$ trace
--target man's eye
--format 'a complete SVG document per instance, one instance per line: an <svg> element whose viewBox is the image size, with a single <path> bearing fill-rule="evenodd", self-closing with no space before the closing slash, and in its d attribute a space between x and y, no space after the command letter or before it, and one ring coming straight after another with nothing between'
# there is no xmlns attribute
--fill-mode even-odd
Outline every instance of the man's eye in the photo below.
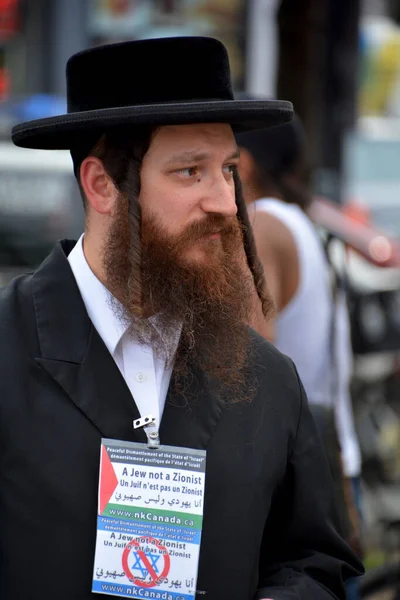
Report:
<svg viewBox="0 0 400 600"><path fill-rule="evenodd" d="M190 177L195 176L197 172L197 168L195 167L189 167L191 168L186 168L178 170L177 172L185 177Z"/></svg>
<svg viewBox="0 0 400 600"><path fill-rule="evenodd" d="M230 175L232 175L234 173L235 167L237 165L231 164L233 165L227 165L223 167L224 172L225 172Z"/></svg>

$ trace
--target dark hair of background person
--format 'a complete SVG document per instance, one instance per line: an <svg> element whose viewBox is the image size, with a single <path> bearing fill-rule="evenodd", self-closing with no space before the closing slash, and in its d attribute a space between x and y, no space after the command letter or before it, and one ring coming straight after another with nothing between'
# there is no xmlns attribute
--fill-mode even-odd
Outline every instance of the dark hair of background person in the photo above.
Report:
<svg viewBox="0 0 400 600"><path fill-rule="evenodd" d="M306 211L312 200L311 194L309 190L309 170L306 159L305 146L305 133L299 117L295 116L291 122L265 130L250 131L236 136L238 145L247 149L255 161L253 177L256 188L265 196L273 196L278 194L281 199L290 204L296 204Z"/></svg>

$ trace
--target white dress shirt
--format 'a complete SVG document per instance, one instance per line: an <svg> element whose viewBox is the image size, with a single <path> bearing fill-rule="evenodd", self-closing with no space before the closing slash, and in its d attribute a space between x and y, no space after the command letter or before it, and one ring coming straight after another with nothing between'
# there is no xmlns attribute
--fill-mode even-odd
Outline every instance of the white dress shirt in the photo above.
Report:
<svg viewBox="0 0 400 600"><path fill-rule="evenodd" d="M163 359L154 354L150 346L136 342L129 334L128 327L114 313L111 303L112 295L91 270L86 260L83 247L83 234L69 255L68 260L75 278L89 317L117 365L132 395L132 400L136 405L142 418L151 415L156 418L156 424L145 429L147 434L154 433L159 429L172 372L172 366L167 367ZM176 348L179 340L179 331L176 341ZM154 320L152 325L157 329Z"/></svg>

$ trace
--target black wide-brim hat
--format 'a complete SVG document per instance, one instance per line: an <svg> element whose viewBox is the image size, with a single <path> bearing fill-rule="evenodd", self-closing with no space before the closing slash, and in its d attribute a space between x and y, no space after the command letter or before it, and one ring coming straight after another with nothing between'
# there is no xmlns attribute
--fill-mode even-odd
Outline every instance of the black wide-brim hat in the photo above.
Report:
<svg viewBox="0 0 400 600"><path fill-rule="evenodd" d="M292 118L293 110L290 102L266 100L235 100L233 96L228 56L224 45L216 39L201 37L176 37L133 41L95 47L73 55L66 65L68 114L26 122L15 126L12 131L12 140L18 146L27 148L50 149L72 149L97 132L102 133L113 127L132 127L142 125L171 125L218 122L231 124L235 131L245 131L277 125L287 122Z"/></svg>

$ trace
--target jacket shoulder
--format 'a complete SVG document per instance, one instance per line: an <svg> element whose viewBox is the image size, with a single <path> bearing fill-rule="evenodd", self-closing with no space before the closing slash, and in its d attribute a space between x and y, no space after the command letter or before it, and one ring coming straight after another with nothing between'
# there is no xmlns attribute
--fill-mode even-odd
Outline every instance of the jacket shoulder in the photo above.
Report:
<svg viewBox="0 0 400 600"><path fill-rule="evenodd" d="M297 390L299 385L297 371L292 359L280 352L274 345L252 329L250 329L251 347L251 363L259 372L273 372L276 379L281 378L287 382L292 380Z"/></svg>
<svg viewBox="0 0 400 600"><path fill-rule="evenodd" d="M34 311L32 289L32 273L18 276L7 285L0 289L0 345L4 347L9 345L13 339L15 340L19 333L28 332L31 328L35 320Z"/></svg>
<svg viewBox="0 0 400 600"><path fill-rule="evenodd" d="M7 285L0 287L0 312L6 311L8 310L25 297L26 299L31 297L31 285L33 273L30 272L19 276L10 281Z"/></svg>

